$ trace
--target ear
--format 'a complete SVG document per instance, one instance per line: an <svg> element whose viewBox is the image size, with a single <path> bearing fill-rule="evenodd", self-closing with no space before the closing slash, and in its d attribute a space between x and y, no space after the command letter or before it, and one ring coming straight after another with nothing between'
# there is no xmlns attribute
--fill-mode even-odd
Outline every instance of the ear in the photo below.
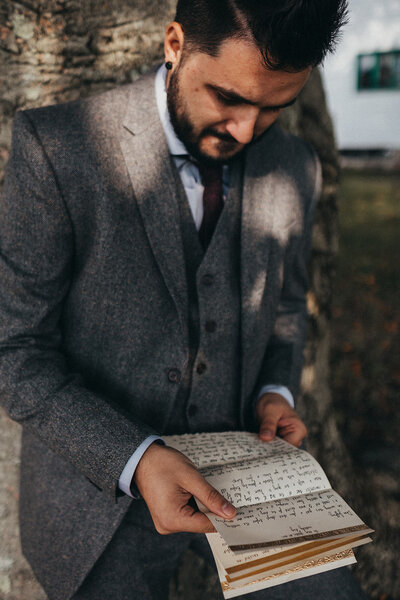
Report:
<svg viewBox="0 0 400 600"><path fill-rule="evenodd" d="M165 61L170 61L175 67L179 62L182 54L183 48L184 38L184 34L183 30L181 26L178 22L174 21L169 24L166 30L164 42L164 47Z"/></svg>

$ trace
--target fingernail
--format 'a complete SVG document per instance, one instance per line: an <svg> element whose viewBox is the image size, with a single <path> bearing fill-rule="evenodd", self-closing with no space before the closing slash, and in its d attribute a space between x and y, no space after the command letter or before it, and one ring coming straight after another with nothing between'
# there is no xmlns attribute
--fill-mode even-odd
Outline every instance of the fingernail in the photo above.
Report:
<svg viewBox="0 0 400 600"><path fill-rule="evenodd" d="M227 502L223 504L222 509L223 512L226 516L231 517L235 515L236 511L236 509L229 503Z"/></svg>
<svg viewBox="0 0 400 600"><path fill-rule="evenodd" d="M260 433L261 438L262 437L266 437L270 438L273 437L273 432L270 430L266 430Z"/></svg>

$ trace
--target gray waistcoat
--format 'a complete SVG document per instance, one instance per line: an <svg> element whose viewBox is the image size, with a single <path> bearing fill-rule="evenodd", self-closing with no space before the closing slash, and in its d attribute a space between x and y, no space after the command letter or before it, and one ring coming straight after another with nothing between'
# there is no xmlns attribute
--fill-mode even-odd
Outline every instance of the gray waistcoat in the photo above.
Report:
<svg viewBox="0 0 400 600"><path fill-rule="evenodd" d="M238 408L240 385L240 253L241 177L237 169L231 169L229 193L212 238L206 252L202 248L182 183L178 182L181 229L185 259L188 293L189 349L189 361L181 382L175 405L165 433L178 433L210 430L210 423L214 432L238 428Z"/></svg>

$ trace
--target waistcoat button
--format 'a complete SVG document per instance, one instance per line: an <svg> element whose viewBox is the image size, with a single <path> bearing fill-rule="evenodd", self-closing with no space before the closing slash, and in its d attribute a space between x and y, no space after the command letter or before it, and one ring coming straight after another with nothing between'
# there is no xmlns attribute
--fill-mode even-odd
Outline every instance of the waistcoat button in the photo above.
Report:
<svg viewBox="0 0 400 600"><path fill-rule="evenodd" d="M203 374L207 369L207 365L203 363L199 363L196 370L199 375Z"/></svg>
<svg viewBox="0 0 400 600"><path fill-rule="evenodd" d="M210 320L205 323L205 330L210 333L216 332L217 324L215 321L211 320Z"/></svg>
<svg viewBox="0 0 400 600"><path fill-rule="evenodd" d="M181 373L178 369L174 368L172 368L168 370L168 380L173 383L179 383L181 380Z"/></svg>
<svg viewBox="0 0 400 600"><path fill-rule="evenodd" d="M203 285L210 286L214 283L214 277L212 274L208 273L209 274L206 274L202 277L201 282Z"/></svg>

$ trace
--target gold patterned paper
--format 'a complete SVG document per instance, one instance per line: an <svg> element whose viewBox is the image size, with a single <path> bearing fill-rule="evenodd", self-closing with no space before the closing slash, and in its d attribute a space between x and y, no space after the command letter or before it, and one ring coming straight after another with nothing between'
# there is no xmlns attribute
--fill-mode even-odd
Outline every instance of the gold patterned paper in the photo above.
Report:
<svg viewBox="0 0 400 600"><path fill-rule="evenodd" d="M280 569L295 562L303 561L304 564L308 564L313 556L319 556L322 552L316 548L312 548L307 551L304 551L295 557L285 557L271 567L267 565L259 565L261 568L249 572L249 565L246 565L246 572L241 574L234 573L228 568L226 578L228 582L237 581L241 579L246 579L251 576L265 573L269 570L274 569L272 570ZM325 551L331 552L336 549L337 550L347 543L340 539L336 544L332 544L330 548L326 548ZM355 541L353 537L351 541Z"/></svg>
<svg viewBox="0 0 400 600"><path fill-rule="evenodd" d="M244 588L250 585L257 584L261 582L268 581L281 577L316 567L320 567L331 564L337 561L352 558L354 555L352 550L347 550L335 554L331 556L321 557L317 559L312 559L285 571L264 577L247 583L242 586ZM232 588L226 580L220 583L223 591L230 591L238 588Z"/></svg>
<svg viewBox="0 0 400 600"><path fill-rule="evenodd" d="M329 549L352 542L352 541L360 539L360 536L353 537L347 538L339 538L336 540L319 540L306 543L302 545L297 545L292 548L287 549L277 553L272 554L268 556L249 561L243 562L241 564L230 567L226 567L226 572L231 575L241 571L268 565L269 563L289 557L294 557L303 555L310 551L318 552L321 547L323 548L329 545Z"/></svg>

